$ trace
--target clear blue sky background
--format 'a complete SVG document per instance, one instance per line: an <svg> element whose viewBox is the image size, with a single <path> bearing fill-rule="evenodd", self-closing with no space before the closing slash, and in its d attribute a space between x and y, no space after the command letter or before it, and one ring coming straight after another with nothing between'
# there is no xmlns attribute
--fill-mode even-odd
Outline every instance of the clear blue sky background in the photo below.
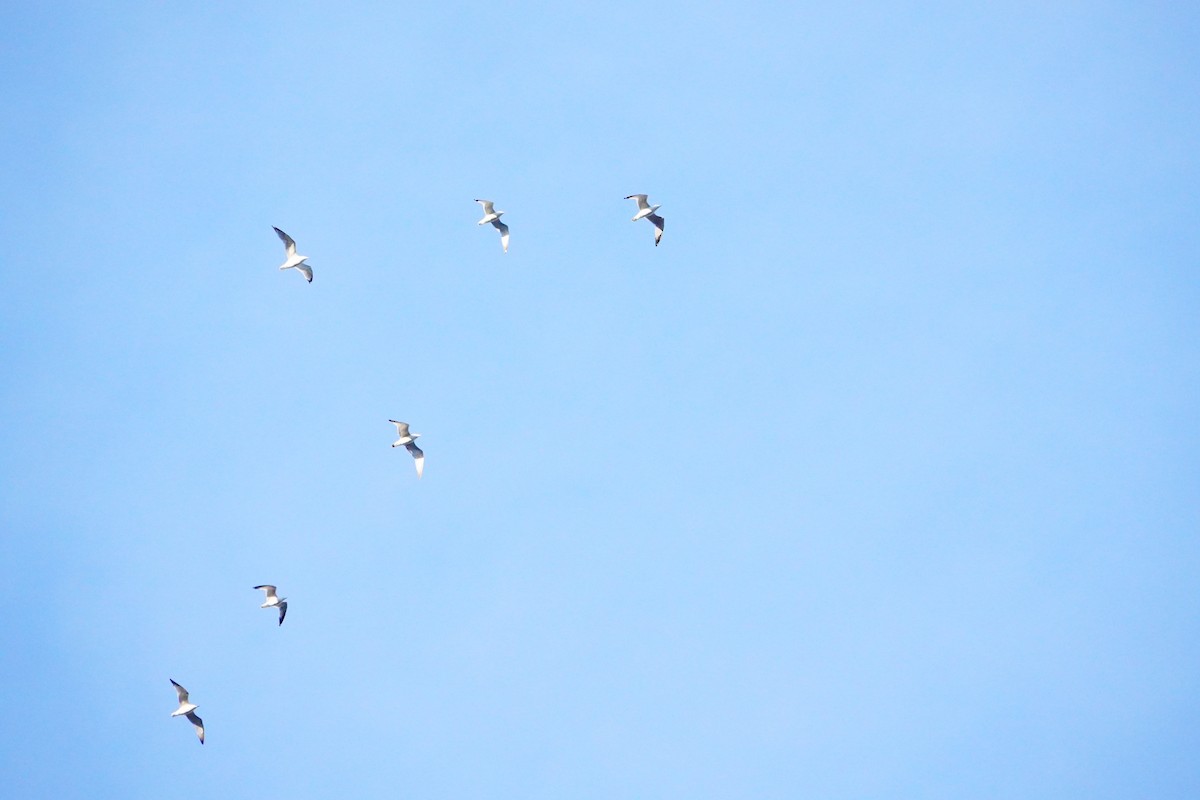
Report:
<svg viewBox="0 0 1200 800"><path fill-rule="evenodd" d="M9 798L250 798L1187 798L1200 797L1200 419L1198 415L1200 13L1185 3L597 3L255 4L9 4L0 14L0 415L0 777ZM284 257L271 225L290 231L317 270L314 284L275 269ZM175 709L169 677L188 686L210 731L202 749ZM495 199L513 228L509 254L478 220L475 196ZM668 220L661 248L623 196L647 191ZM387 419L410 420L428 454L419 482ZM250 586L276 582L293 605L282 629Z"/></svg>

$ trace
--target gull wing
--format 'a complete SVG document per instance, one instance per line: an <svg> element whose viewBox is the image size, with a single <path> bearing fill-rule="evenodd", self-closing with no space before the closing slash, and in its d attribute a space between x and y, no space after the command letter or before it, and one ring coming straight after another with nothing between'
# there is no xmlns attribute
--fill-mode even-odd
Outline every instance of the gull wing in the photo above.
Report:
<svg viewBox="0 0 1200 800"><path fill-rule="evenodd" d="M285 245L286 251L288 256L294 256L296 253L296 243L289 235L277 227L272 226L275 232Z"/></svg>
<svg viewBox="0 0 1200 800"><path fill-rule="evenodd" d="M279 604L279 625L282 625L287 612L288 603L284 601Z"/></svg>
<svg viewBox="0 0 1200 800"><path fill-rule="evenodd" d="M258 586L252 587L257 590L264 590L266 595L266 599L269 600L276 597L277 587L273 585L260 585Z"/></svg>
<svg viewBox="0 0 1200 800"><path fill-rule="evenodd" d="M402 438L409 435L409 425L408 423L392 420L388 420L397 427L398 437Z"/></svg>
<svg viewBox="0 0 1200 800"><path fill-rule="evenodd" d="M305 277L307 281L311 283L313 279L313 272L310 266L305 263L301 263L295 266Z"/></svg>
<svg viewBox="0 0 1200 800"><path fill-rule="evenodd" d="M189 694L185 688L170 678L170 682L175 686L180 704L188 702Z"/></svg>
<svg viewBox="0 0 1200 800"><path fill-rule="evenodd" d="M479 203L483 208L485 216L490 215L494 213L494 205L493 201L487 200L476 199L475 202Z"/></svg>
<svg viewBox="0 0 1200 800"><path fill-rule="evenodd" d="M193 712L187 712L186 717L193 725L201 744L204 744L205 738L205 732L202 719Z"/></svg>
<svg viewBox="0 0 1200 800"><path fill-rule="evenodd" d="M639 210L649 208L648 199L648 195L644 194L634 194L623 199L636 199Z"/></svg>
<svg viewBox="0 0 1200 800"><path fill-rule="evenodd" d="M509 241L509 226L498 219L492 221L492 225L500 231L501 235L501 241L504 252L507 252Z"/></svg>
<svg viewBox="0 0 1200 800"><path fill-rule="evenodd" d="M655 227L655 244L657 247L663 235L665 223L664 218L656 214L651 214L646 217Z"/></svg>
<svg viewBox="0 0 1200 800"><path fill-rule="evenodd" d="M407 449L413 457L415 461L415 467L419 478L423 475L424 453L414 442L410 442L405 445Z"/></svg>

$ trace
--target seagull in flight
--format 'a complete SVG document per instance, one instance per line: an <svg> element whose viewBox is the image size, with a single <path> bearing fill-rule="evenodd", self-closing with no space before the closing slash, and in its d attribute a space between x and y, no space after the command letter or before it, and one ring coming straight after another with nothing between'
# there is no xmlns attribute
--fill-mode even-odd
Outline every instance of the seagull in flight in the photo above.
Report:
<svg viewBox="0 0 1200 800"><path fill-rule="evenodd" d="M181 716L185 716L191 722L195 729L201 744L204 744L205 738L205 733L202 719L193 712L199 707L189 701L189 692L182 686L172 679L170 681L176 689L180 705L178 709L171 714L172 717Z"/></svg>
<svg viewBox="0 0 1200 800"><path fill-rule="evenodd" d="M307 257L297 253L295 241L286 233L277 227L272 227L285 246L287 259L280 267L281 270L296 268L304 275L307 281L311 283L313 279L313 273L311 267L306 263Z"/></svg>
<svg viewBox="0 0 1200 800"><path fill-rule="evenodd" d="M260 585L252 588L265 591L265 601L259 608L265 608L278 607L279 611L279 619L278 624L282 625L287 612L287 598L279 598L276 593L277 587L273 585Z"/></svg>
<svg viewBox="0 0 1200 800"><path fill-rule="evenodd" d="M500 231L502 247L505 253L507 252L509 240L509 226L501 221L500 217L507 212L501 211L495 211L493 201L477 199L474 201L478 203L483 207L484 217L477 224L482 225L490 222L496 229Z"/></svg>
<svg viewBox="0 0 1200 800"><path fill-rule="evenodd" d="M663 235L664 223L664 219L655 213L661 206L661 204L652 206L648 203L647 194L634 194L623 199L635 199L638 205L638 210L631 221L637 221L644 218L648 219L655 227L655 244L657 247Z"/></svg>
<svg viewBox="0 0 1200 800"><path fill-rule="evenodd" d="M422 435L418 433L414 433L410 434L408 423L392 420L388 420L396 426L399 438L391 446L395 447L403 445L413 457L415 461L415 467L419 479L423 473L424 455L423 451L416 445L415 440Z"/></svg>

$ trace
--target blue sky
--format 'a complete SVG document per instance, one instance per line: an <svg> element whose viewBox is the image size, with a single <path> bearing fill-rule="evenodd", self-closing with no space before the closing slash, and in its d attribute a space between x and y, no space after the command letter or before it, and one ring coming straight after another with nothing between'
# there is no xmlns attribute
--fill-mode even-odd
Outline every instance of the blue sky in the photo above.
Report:
<svg viewBox="0 0 1200 800"><path fill-rule="evenodd" d="M1170 3L861 3L447 4L398 9L392 4L71 4L0 11L0 343L0 634L0 776L14 797L817 798L1192 798L1200 791L1198 396L1200 12ZM203 749L174 710L170 677L188 686L209 729ZM293 234L317 273L311 286L287 271L272 224ZM641 191L662 205L667 231L659 248L624 196ZM476 196L494 199L513 229L509 254L477 220ZM387 419L410 421L428 455L419 483ZM282 629L250 586L276 582L292 604Z"/></svg>

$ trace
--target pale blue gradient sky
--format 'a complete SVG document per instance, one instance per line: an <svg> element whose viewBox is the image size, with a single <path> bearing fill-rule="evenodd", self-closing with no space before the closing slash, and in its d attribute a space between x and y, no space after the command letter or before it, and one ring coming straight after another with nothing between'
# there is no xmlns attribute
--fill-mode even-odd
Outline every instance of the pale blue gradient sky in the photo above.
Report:
<svg viewBox="0 0 1200 800"><path fill-rule="evenodd" d="M396 9L395 4L73 4L0 10L0 412L5 422L0 461L0 779L14 798L292 798L1195 798L1200 792L1199 398L1200 11L1169 3L859 3L447 3ZM173 710L172 677L189 687L210 730L203 749ZM315 267L313 285L285 272L272 224L291 232ZM623 196L648 191L668 221L661 248ZM387 418L410 420L428 454L420 483ZM513 230L506 256L472 198L494 198ZM293 603L281 630L250 586L273 581Z"/></svg>

